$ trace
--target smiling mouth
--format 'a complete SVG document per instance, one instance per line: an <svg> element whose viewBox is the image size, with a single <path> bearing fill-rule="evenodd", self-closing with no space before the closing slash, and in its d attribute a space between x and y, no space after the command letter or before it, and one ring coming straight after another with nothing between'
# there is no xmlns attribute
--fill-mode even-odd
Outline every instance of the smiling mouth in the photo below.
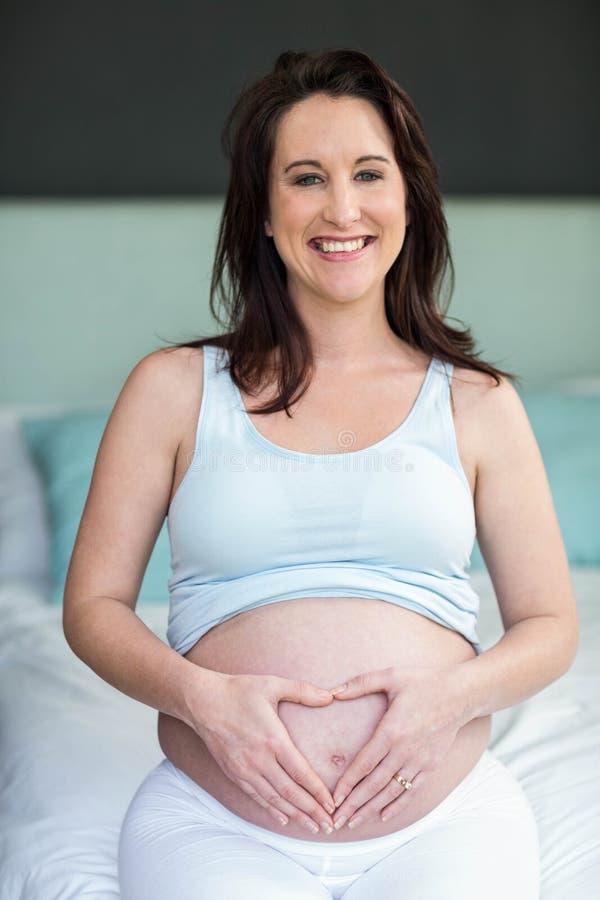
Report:
<svg viewBox="0 0 600 900"><path fill-rule="evenodd" d="M338 257L355 254L366 247L377 239L369 234L351 241L327 241L314 238L308 242L310 247L317 251L326 255L330 254Z"/></svg>

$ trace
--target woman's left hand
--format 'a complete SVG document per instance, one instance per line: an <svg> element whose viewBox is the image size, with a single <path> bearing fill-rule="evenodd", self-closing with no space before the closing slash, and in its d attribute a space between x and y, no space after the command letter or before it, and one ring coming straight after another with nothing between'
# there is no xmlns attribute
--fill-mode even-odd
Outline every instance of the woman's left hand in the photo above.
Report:
<svg viewBox="0 0 600 900"><path fill-rule="evenodd" d="M337 783L333 798L337 807L334 824L342 818L349 823L358 819L356 812L360 811L360 824L379 813L384 822L401 811L414 794L426 785L428 772L443 764L459 730L466 722L460 695L459 677L460 663L434 667L395 666L380 670L363 673L349 680L345 689L336 691L335 699L339 701L355 699L370 693L383 692L388 696L388 709L381 719L372 737L359 752ZM413 785L411 789L404 789L392 776L398 772Z"/></svg>

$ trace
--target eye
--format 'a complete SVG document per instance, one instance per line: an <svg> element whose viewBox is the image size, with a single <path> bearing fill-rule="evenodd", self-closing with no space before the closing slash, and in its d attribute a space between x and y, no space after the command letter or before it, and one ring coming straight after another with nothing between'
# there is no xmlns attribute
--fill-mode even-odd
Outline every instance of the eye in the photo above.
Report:
<svg viewBox="0 0 600 900"><path fill-rule="evenodd" d="M295 181L295 185L296 184L303 186L312 186L307 184L306 183L306 179L317 178L319 177L315 175L305 175Z"/></svg>
<svg viewBox="0 0 600 900"><path fill-rule="evenodd" d="M362 171L357 174L357 177L363 180L361 176L370 176L366 179L364 179L367 183L373 181L381 179L383 177L378 173L370 171ZM315 179L320 180L320 176L310 174L301 177L294 182L294 184L302 186L313 186L315 182L307 183L307 179Z"/></svg>

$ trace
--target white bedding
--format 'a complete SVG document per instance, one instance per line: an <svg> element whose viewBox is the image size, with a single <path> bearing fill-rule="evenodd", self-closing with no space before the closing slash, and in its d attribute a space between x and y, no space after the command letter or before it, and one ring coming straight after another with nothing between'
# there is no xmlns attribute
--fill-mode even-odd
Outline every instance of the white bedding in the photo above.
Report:
<svg viewBox="0 0 600 900"><path fill-rule="evenodd" d="M0 585L0 900L74 900L82 897L104 900L119 898L116 858L120 824L128 804L143 776L163 757L156 735L156 711L123 695L102 680L71 653L62 633L60 608L47 605L34 588L14 580ZM490 748L519 778L537 816L542 852L542 900L597 900L600 893L600 568L572 568L581 624L581 638L577 660L567 674L530 700L495 714ZM486 572L473 572L472 583L481 598L480 638L484 651L501 637L502 629L491 582ZM137 614L164 641L168 607L138 603Z"/></svg>

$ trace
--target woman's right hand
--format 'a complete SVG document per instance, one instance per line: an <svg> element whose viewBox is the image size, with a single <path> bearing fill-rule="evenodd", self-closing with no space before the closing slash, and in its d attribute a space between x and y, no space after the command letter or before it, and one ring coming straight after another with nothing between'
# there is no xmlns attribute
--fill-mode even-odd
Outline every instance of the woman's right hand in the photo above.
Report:
<svg viewBox="0 0 600 900"><path fill-rule="evenodd" d="M269 811L280 824L286 824L290 818L314 830L314 826L326 821L331 828L333 822L326 809L327 804L334 811L333 799L328 789L296 747L278 714L279 701L290 701L313 707L326 706L334 699L331 693L308 682L271 675L234 675L213 671L210 696L206 695L206 684L195 710L192 702L190 724L203 740L214 759L226 775L261 806Z"/></svg>

